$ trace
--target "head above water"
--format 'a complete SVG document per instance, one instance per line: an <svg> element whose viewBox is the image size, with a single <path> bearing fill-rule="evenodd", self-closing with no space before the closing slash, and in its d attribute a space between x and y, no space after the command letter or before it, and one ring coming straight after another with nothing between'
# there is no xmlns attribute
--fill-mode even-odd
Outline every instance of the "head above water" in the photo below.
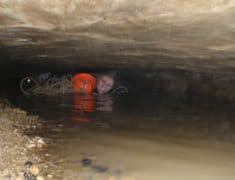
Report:
<svg viewBox="0 0 235 180"><path fill-rule="evenodd" d="M99 94L106 94L112 90L114 88L115 84L115 80L114 75L113 73L108 73L110 74L106 74L98 75L97 78L97 90Z"/></svg>

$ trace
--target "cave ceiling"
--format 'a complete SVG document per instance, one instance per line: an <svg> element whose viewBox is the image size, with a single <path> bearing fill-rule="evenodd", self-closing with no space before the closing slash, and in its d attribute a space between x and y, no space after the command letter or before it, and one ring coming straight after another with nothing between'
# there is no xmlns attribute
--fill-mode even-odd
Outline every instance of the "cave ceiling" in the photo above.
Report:
<svg viewBox="0 0 235 180"><path fill-rule="evenodd" d="M0 0L0 52L2 55L1 64L19 62L23 64L38 65L45 66L49 65L78 67L112 67L157 68L172 68L185 69L198 71L219 72L232 71L235 67L235 0L229 0L127 0L25 0Z"/></svg>

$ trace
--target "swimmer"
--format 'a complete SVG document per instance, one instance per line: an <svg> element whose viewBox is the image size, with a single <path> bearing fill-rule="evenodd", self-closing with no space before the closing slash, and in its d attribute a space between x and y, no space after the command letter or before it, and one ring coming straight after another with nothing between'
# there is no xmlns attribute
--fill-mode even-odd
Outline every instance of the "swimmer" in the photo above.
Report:
<svg viewBox="0 0 235 180"><path fill-rule="evenodd" d="M72 80L74 92L76 93L87 94L95 93L97 92L99 94L107 94L113 90L115 86L115 79L113 74L104 74L93 76L92 74L84 73L80 73L74 75Z"/></svg>
<svg viewBox="0 0 235 180"><path fill-rule="evenodd" d="M62 94L66 93L89 94L98 94L103 95L108 94L119 95L129 93L127 87L119 86L120 84L116 78L115 73L111 72L112 73L95 74L95 75L88 73L78 73L72 76L73 75L68 74L61 77L55 75L50 73L44 73L35 78L29 76L21 80L20 84L20 88L23 93L27 95L34 94L45 94L62 93Z"/></svg>
<svg viewBox="0 0 235 180"><path fill-rule="evenodd" d="M110 73L106 74L102 74L97 76L97 85L96 90L98 94L102 94L102 95L106 94L110 94L119 95L126 94L128 93L128 89L127 87L118 85L120 82L117 81L116 76L114 73Z"/></svg>
<svg viewBox="0 0 235 180"><path fill-rule="evenodd" d="M98 94L107 94L113 90L115 86L116 83L115 82L114 75L108 74L104 74L102 75L98 75L97 78L97 87L96 87Z"/></svg>

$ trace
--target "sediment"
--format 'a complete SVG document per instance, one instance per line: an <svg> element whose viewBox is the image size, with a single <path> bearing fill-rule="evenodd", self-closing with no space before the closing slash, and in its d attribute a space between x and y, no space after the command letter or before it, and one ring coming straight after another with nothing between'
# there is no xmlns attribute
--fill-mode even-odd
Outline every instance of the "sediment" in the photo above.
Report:
<svg viewBox="0 0 235 180"><path fill-rule="evenodd" d="M56 165L49 161L44 159L50 155L46 153L47 143L43 138L36 136L30 136L25 134L26 130L40 128L41 124L41 121L39 117L34 115L28 115L26 111L20 109L13 106L5 99L0 99L0 180L18 180L49 179L54 179L52 174L57 174L57 180L59 170Z"/></svg>

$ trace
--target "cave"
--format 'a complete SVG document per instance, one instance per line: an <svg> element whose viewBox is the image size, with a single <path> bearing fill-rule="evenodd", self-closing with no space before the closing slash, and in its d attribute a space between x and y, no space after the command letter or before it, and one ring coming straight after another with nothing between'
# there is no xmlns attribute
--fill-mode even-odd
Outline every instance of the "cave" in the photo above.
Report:
<svg viewBox="0 0 235 180"><path fill-rule="evenodd" d="M235 96L235 31L235 2L231 0L164 0L112 0L55 0L51 1L39 0L0 0L0 158L0 178L29 180L34 179L60 179L135 180L142 179L151 180L160 179L165 180L178 179L182 180L195 179L231 180L235 177L233 161L234 160L235 124L234 120ZM127 93L115 95L82 95L74 93L26 94L22 93L21 82L25 77L36 78L45 73L50 73L60 78L67 73L73 76L78 73L103 74L113 72L122 86L127 89ZM16 162L12 160L19 157L24 153Z"/></svg>

